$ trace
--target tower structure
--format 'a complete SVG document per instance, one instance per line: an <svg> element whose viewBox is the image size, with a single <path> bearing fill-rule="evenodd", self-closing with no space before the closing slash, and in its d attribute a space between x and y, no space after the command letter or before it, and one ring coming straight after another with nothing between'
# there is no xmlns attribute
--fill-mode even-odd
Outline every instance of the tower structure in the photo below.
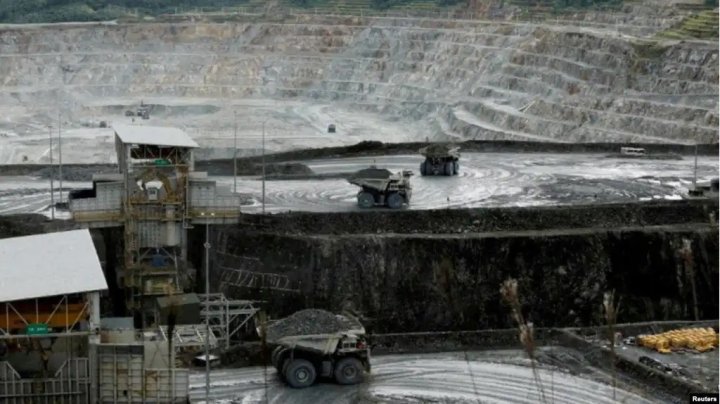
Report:
<svg viewBox="0 0 720 404"><path fill-rule="evenodd" d="M124 289L127 306L143 327L155 324L155 299L162 296L173 295L191 291L194 272L187 260L187 231L195 224L233 223L238 221L240 213L240 201L237 195L217 195L215 182L208 179L206 173L194 172L193 150L199 145L183 131L177 128L125 125L114 126L118 168L115 174L94 175L92 189L72 192L69 204L74 220L88 227L124 227L122 270L118 272L118 284Z"/></svg>

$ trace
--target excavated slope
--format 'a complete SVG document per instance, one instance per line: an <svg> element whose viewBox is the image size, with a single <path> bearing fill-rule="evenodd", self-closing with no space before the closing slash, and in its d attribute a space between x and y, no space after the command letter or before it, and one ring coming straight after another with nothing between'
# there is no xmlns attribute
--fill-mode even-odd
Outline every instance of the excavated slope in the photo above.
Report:
<svg viewBox="0 0 720 404"><path fill-rule="evenodd" d="M350 111L361 111L401 122L426 121L427 132L415 136L423 139L428 135L470 139L539 140L567 142L636 142L709 143L718 141L718 40L652 43L608 29L498 22L431 23L411 20L297 17L296 23L164 23L0 28L0 108L10 116L28 117L57 107L94 114L100 108L115 108L120 116L123 106L110 105L113 99L183 99L191 107L198 98L220 100L212 110L206 105L191 113L213 113L224 108L223 100L254 99L292 100L307 105L342 105ZM46 129L31 127L27 133L44 133Z"/></svg>

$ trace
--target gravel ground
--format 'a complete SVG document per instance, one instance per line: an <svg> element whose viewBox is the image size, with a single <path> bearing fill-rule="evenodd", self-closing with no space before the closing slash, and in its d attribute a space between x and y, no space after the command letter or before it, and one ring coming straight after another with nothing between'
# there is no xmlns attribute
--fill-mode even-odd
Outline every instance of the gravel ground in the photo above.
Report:
<svg viewBox="0 0 720 404"><path fill-rule="evenodd" d="M419 166L423 159L421 155L402 155L302 161L318 175L351 174L375 164L379 168L386 168L393 172L410 169L417 174L410 179L414 193L408 209L427 209L516 206L541 206L681 199L692 184L693 159L663 160L607 158L601 154L519 153L463 153L460 159L460 174L452 177L423 177L418 174ZM322 180L279 180L266 183L266 210L271 212L304 211L322 212L333 211L357 211L356 194L361 189L339 178ZM255 203L243 210L249 213L260 212L262 183L257 176L238 178L238 191L254 195ZM698 159L698 181L707 181L717 176L718 158L705 156ZM220 183L228 186L232 185L232 177L217 177Z"/></svg>
<svg viewBox="0 0 720 404"><path fill-rule="evenodd" d="M435 403L459 404L464 403L537 403L542 402L529 362L521 351L516 350L478 352L379 356L373 357L373 370L364 383L354 386L340 386L324 380L307 389L292 389L283 384L272 367L251 367L227 370L215 370L211 374L210 402L227 404L252 403L335 404L396 403L400 404ZM579 352L563 348L548 348L567 365L557 366L540 364L538 372L547 403L631 403L644 404L670 402L667 398L656 396L652 391L636 391L619 379L614 393L610 375L586 363ZM190 375L190 394L193 403L205 402L205 375L199 371ZM578 366L582 366L582 372L577 371Z"/></svg>
<svg viewBox="0 0 720 404"><path fill-rule="evenodd" d="M624 202L648 200L681 199L692 184L693 159L673 160L659 160L607 158L603 155L544 153L463 153L460 162L460 175L451 177L424 177L417 175L412 178L413 196L409 209L437 209L448 208L563 205ZM318 212L337 211L358 211L356 197L359 187L349 184L345 178L322 180L279 180L266 182L266 211L271 212L304 211ZM33 177L0 177L0 214L40 212L49 204L49 181ZM412 170L416 173L422 160L420 154L370 157L302 161L317 175L352 174L373 164L391 171ZM262 181L257 177L238 177L238 192L251 196L243 212L254 213L261 210ZM698 159L698 180L702 182L717 177L718 161L716 157L703 156ZM227 193L233 186L233 177L213 177ZM64 187L76 187L79 183L64 182Z"/></svg>

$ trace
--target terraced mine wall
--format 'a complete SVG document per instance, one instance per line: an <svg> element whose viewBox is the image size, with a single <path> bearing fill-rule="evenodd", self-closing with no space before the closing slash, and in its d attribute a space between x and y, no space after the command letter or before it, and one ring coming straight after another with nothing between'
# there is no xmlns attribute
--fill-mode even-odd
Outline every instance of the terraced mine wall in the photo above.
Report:
<svg viewBox="0 0 720 404"><path fill-rule="evenodd" d="M334 215L310 214L273 217L274 221L250 223L216 232L214 243L223 253L245 257L241 267L246 270L286 275L299 293L230 288L225 293L244 298L254 297L267 300L274 315L283 315L305 306L337 310L352 310L361 313L372 333L502 328L513 325L499 294L500 284L509 277L517 278L525 313L537 326L587 326L600 324L603 293L614 289L623 299L619 322L693 318L696 310L700 318L716 318L718 307L717 295L718 257L717 202L694 202L563 208L409 212L405 214L362 214ZM191 233L191 245L202 245L200 232ZM233 266L220 253L212 259L218 264ZM213 283L219 284L220 265L214 265ZM681 251L689 241L690 251L685 257Z"/></svg>
<svg viewBox="0 0 720 404"><path fill-rule="evenodd" d="M67 105L67 119L79 121L97 113L121 114L124 107L116 99L163 98L180 101L215 119L203 129L231 132L233 121L213 108L201 108L208 100L291 99L307 105L341 104L354 112L366 111L404 122L422 121L426 131L416 137L437 136L467 140L528 140L574 142L670 142L684 144L717 142L718 40L655 42L654 35L684 18L682 13L669 18L654 12L652 7L645 13L599 14L619 24L585 29L587 22L515 23L504 21L439 21L416 19L335 17L298 15L282 22L265 20L212 22L191 20L172 23L117 24L72 24L48 27L26 26L0 28L0 78L0 106L22 117L32 116L32 110L47 109L38 119L49 119L58 104ZM29 129L4 122L0 129L24 134ZM632 36L618 36L618 30L643 28ZM83 110L73 118L72 111Z"/></svg>

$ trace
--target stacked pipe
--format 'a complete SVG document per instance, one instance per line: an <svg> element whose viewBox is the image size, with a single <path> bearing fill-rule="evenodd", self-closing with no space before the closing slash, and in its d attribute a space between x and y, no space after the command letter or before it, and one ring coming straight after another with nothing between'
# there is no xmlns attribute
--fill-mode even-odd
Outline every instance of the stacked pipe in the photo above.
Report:
<svg viewBox="0 0 720 404"><path fill-rule="evenodd" d="M719 342L718 335L713 328L687 328L672 330L664 333L649 335L641 335L637 337L638 345L655 350L661 353L669 353L675 350L688 349L700 352L706 352L718 347Z"/></svg>

